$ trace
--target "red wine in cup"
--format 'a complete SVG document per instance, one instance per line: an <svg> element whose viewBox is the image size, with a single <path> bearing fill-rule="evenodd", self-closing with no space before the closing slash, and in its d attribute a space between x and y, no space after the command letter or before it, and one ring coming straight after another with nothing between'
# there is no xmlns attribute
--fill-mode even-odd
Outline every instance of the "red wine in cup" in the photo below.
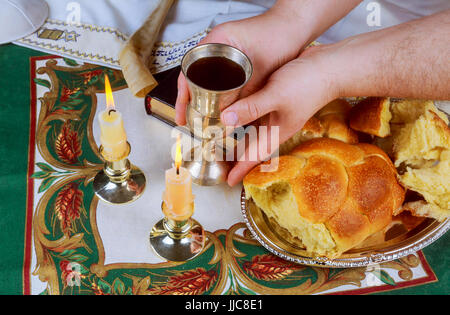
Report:
<svg viewBox="0 0 450 315"><path fill-rule="evenodd" d="M232 89L241 86L245 81L246 77L244 69L237 63L225 57L204 57L193 62L189 67L187 71L187 77L196 85L205 89L216 91L223 91Z"/></svg>

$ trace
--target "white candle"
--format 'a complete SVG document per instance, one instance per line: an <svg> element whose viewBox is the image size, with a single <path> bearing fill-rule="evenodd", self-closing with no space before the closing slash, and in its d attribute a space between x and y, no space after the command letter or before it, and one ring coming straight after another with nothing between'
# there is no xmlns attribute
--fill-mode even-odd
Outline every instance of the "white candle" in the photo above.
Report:
<svg viewBox="0 0 450 315"><path fill-rule="evenodd" d="M105 91L107 102L107 109L101 112L98 118L101 131L100 140L103 147L103 151L102 153L105 159L109 161L116 161L124 158L128 150L128 146L126 133L124 127L121 113L114 109L115 107L110 84L108 77L105 74Z"/></svg>
<svg viewBox="0 0 450 315"><path fill-rule="evenodd" d="M169 218L179 220L185 220L192 216L193 208L192 204L194 199L192 192L192 180L191 175L186 168L181 167L182 158L181 155L181 148L179 138L177 139L177 148L175 162L175 166L165 172L166 189L163 195L163 198L168 211L166 214Z"/></svg>

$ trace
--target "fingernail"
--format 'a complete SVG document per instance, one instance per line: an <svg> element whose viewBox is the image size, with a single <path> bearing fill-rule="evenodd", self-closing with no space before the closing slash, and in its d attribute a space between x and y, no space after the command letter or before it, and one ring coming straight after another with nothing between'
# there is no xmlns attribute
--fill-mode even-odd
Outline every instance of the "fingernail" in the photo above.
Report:
<svg viewBox="0 0 450 315"><path fill-rule="evenodd" d="M236 113L231 111L223 114L223 123L228 126L234 126L236 125L238 121L238 117Z"/></svg>

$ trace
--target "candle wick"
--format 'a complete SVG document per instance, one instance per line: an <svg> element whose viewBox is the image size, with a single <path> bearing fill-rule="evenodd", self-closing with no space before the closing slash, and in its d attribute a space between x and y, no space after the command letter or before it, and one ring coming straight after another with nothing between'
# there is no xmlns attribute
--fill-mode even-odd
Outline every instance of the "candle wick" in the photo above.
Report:
<svg viewBox="0 0 450 315"><path fill-rule="evenodd" d="M110 113L112 112L116 112L116 110L115 109L111 109L108 111L108 115L112 114Z"/></svg>
<svg viewBox="0 0 450 315"><path fill-rule="evenodd" d="M177 165L176 170L176 174L179 175L179 168Z"/></svg>

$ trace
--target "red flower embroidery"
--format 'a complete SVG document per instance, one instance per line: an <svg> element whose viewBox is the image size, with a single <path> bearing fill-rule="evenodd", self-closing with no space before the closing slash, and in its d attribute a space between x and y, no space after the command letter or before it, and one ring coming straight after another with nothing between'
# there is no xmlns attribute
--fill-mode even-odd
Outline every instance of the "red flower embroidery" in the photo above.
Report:
<svg viewBox="0 0 450 315"><path fill-rule="evenodd" d="M69 234L73 229L73 221L80 218L80 211L82 204L83 192L78 189L78 183L70 183L65 186L58 194L55 203L55 212L60 222L60 227L64 234Z"/></svg>
<svg viewBox="0 0 450 315"><path fill-rule="evenodd" d="M67 163L72 164L78 162L78 157L82 154L81 146L80 142L78 138L78 133L71 128L69 121L62 126L61 131L58 136L55 143L56 152L59 158Z"/></svg>
<svg viewBox="0 0 450 315"><path fill-rule="evenodd" d="M217 273L213 270L206 271L205 269L201 268L196 268L198 269L188 271L180 275L170 277L169 280L165 286L150 288L149 292L153 294L166 295L198 295L203 293L210 289L210 288L217 278Z"/></svg>
<svg viewBox="0 0 450 315"><path fill-rule="evenodd" d="M243 264L243 269L249 274L257 279L262 280L268 281L279 280L284 278L289 275L294 271L305 268L301 266L287 261L277 256L269 254L259 255L253 257L252 261L248 261Z"/></svg>

